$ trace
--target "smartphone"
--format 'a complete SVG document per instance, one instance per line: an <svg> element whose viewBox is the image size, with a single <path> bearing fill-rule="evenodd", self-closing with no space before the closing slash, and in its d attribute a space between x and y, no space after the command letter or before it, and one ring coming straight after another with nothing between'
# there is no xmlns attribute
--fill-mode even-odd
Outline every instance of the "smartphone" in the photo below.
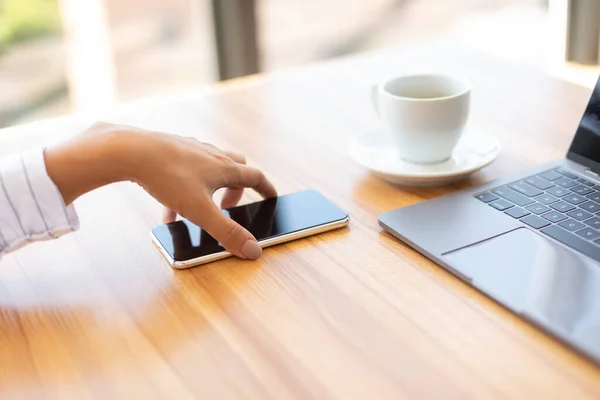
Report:
<svg viewBox="0 0 600 400"><path fill-rule="evenodd" d="M252 233L263 248L347 226L349 222L349 215L343 211L317 191L307 190L224 210L224 213ZM226 258L232 255L204 230L189 221L184 219L172 223L160 225L152 229L152 240L173 268L184 269Z"/></svg>

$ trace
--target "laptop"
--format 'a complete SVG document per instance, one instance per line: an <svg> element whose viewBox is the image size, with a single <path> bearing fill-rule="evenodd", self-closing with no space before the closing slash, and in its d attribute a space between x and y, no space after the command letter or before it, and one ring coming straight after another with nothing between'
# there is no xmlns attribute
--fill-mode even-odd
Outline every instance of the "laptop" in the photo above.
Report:
<svg viewBox="0 0 600 400"><path fill-rule="evenodd" d="M379 216L379 223L388 232L504 306L600 364L600 83L599 79L578 127L565 159L532 168L482 186L472 188L385 213Z"/></svg>

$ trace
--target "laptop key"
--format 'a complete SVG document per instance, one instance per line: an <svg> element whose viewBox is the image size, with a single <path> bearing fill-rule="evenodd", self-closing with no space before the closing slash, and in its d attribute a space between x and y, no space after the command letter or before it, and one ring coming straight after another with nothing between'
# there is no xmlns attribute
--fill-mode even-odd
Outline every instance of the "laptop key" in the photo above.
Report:
<svg viewBox="0 0 600 400"><path fill-rule="evenodd" d="M542 217L548 220L548 221L556 223L564 220L568 218L565 215L560 213L556 211L551 211L542 215Z"/></svg>
<svg viewBox="0 0 600 400"><path fill-rule="evenodd" d="M527 178L526 177L525 182L539 189L544 190L548 189L555 186L554 184L544 179L542 179L536 176L532 176L532 177Z"/></svg>
<svg viewBox="0 0 600 400"><path fill-rule="evenodd" d="M557 186L547 190L547 193L551 194L557 197L561 197L571 193L570 191L564 188Z"/></svg>
<svg viewBox="0 0 600 400"><path fill-rule="evenodd" d="M582 221L589 218L593 216L592 214L584 210L579 209L575 209L575 210L568 212L567 215L572 218L578 221Z"/></svg>
<svg viewBox="0 0 600 400"><path fill-rule="evenodd" d="M600 211L600 204L593 201L589 201L585 203L579 205L579 207L589 212L595 213L594 212Z"/></svg>
<svg viewBox="0 0 600 400"><path fill-rule="evenodd" d="M484 192L486 193L482 193L475 196L477 199L485 203L489 203L490 202L498 199L499 197L495 195L488 192Z"/></svg>
<svg viewBox="0 0 600 400"><path fill-rule="evenodd" d="M586 202L588 199L583 196L577 195L575 194L571 194L562 198L562 200L566 201L572 204L577 205Z"/></svg>
<svg viewBox="0 0 600 400"><path fill-rule="evenodd" d="M589 199L598 202L600 202L600 192L595 192L585 196Z"/></svg>
<svg viewBox="0 0 600 400"><path fill-rule="evenodd" d="M526 207L526 211L527 210L535 214L541 214L551 210L550 209L550 208L544 205L537 203Z"/></svg>
<svg viewBox="0 0 600 400"><path fill-rule="evenodd" d="M503 211L510 208L514 206L513 204L503 199L499 199L487 204L500 211Z"/></svg>
<svg viewBox="0 0 600 400"><path fill-rule="evenodd" d="M562 222L557 225L561 226L561 227L570 231L575 231L585 227L583 223L576 221L572 219L568 219L568 220Z"/></svg>
<svg viewBox="0 0 600 400"><path fill-rule="evenodd" d="M583 221L585 224L596 229L600 229L600 218L598 217L594 217L587 220Z"/></svg>
<svg viewBox="0 0 600 400"><path fill-rule="evenodd" d="M587 186L583 185L580 185L570 189L572 191L580 195L587 195L595 191L591 188Z"/></svg>
<svg viewBox="0 0 600 400"><path fill-rule="evenodd" d="M576 207L568 203L561 201L557 203L555 203L550 205L550 207L560 212L561 212L565 213L574 209Z"/></svg>
<svg viewBox="0 0 600 400"><path fill-rule="evenodd" d="M492 190L492 193L505 199L519 206L524 206L533 203L535 201L523 195L518 193L511 189L505 186Z"/></svg>
<svg viewBox="0 0 600 400"><path fill-rule="evenodd" d="M556 184L565 188L570 188L576 186L577 186L577 182L567 178L563 178L555 182Z"/></svg>
<svg viewBox="0 0 600 400"><path fill-rule="evenodd" d="M521 218L530 214L530 212L519 207L513 207L503 212L506 214L512 217L517 219Z"/></svg>
<svg viewBox="0 0 600 400"><path fill-rule="evenodd" d="M592 243L585 240L567 231L556 225L543 228L541 232L573 249L574 249L596 260L600 260L600 247L598 247Z"/></svg>
<svg viewBox="0 0 600 400"><path fill-rule="evenodd" d="M534 197L539 195L543 193L542 191L532 186L527 183L520 181L522 182L518 182L511 184L509 184L508 187L526 196L530 197Z"/></svg>
<svg viewBox="0 0 600 400"><path fill-rule="evenodd" d="M574 233L586 239L590 240L594 240L600 238L600 232L590 228L584 228L582 229L577 231Z"/></svg>
<svg viewBox="0 0 600 400"><path fill-rule="evenodd" d="M555 171L558 172L560 174L572 179L576 179L580 178L578 176L563 169L559 169Z"/></svg>
<svg viewBox="0 0 600 400"><path fill-rule="evenodd" d="M534 200L535 200L542 204L547 205L557 202L559 200L557 197L547 194L542 194L542 195L535 197Z"/></svg>
<svg viewBox="0 0 600 400"><path fill-rule="evenodd" d="M540 176L545 179L551 181L553 181L558 180L563 178L563 176L555 171L548 171L546 172L541 174Z"/></svg>
<svg viewBox="0 0 600 400"><path fill-rule="evenodd" d="M536 229L539 229L551 224L550 223L549 221L543 218L539 217L535 215L529 215L519 220L522 222Z"/></svg>
<svg viewBox="0 0 600 400"><path fill-rule="evenodd" d="M587 186L593 187L594 185L595 187L595 184L582 178L578 179L577 181Z"/></svg>

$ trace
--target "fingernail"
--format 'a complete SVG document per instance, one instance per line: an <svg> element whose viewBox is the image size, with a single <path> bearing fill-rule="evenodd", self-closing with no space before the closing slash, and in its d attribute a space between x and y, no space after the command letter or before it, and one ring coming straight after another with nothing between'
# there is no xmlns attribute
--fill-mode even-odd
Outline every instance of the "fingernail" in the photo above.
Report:
<svg viewBox="0 0 600 400"><path fill-rule="evenodd" d="M247 258L251 260L255 260L259 258L262 254L262 249L258 243L255 241L250 239L246 241L246 243L242 246L241 250L242 254Z"/></svg>

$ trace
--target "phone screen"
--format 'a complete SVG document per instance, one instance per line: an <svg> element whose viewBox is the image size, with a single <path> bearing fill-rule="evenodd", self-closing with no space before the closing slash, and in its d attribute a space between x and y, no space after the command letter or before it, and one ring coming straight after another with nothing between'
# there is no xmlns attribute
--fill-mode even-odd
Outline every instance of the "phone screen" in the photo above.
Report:
<svg viewBox="0 0 600 400"><path fill-rule="evenodd" d="M307 190L225 210L223 212L252 233L259 242L263 240L308 229L345 219L349 216L317 191ZM224 251L224 249L216 240L196 225L185 219L171 223L157 226L153 229L153 233L169 255L176 261L184 261Z"/></svg>

